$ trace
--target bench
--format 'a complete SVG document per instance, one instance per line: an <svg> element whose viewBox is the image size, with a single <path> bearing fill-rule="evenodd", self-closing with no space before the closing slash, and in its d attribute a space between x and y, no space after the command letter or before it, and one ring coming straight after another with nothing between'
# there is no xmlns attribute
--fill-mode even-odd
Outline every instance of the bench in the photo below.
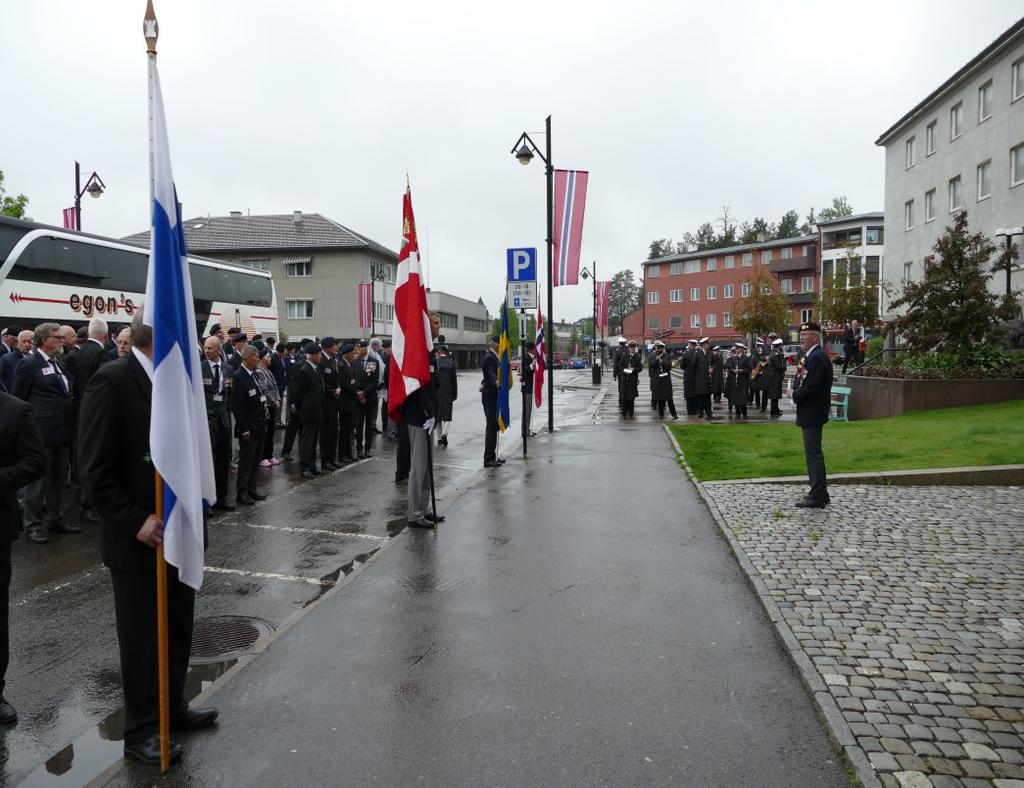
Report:
<svg viewBox="0 0 1024 788"><path fill-rule="evenodd" d="M832 386L831 391L831 406L830 421L848 421L848 405L851 392L851 388L842 386Z"/></svg>

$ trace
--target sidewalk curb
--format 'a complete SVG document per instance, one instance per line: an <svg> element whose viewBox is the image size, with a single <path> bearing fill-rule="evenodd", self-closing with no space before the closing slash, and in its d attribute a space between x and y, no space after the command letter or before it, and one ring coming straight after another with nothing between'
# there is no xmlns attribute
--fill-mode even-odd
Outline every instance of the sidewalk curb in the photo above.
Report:
<svg viewBox="0 0 1024 788"><path fill-rule="evenodd" d="M979 486L983 485L1012 486L1024 485L1024 464L977 466L925 469L914 469L857 473L828 474L829 484L912 485L948 485ZM707 481L702 484L713 486L742 483L747 484L807 484L807 476L764 477Z"/></svg>
<svg viewBox="0 0 1024 788"><path fill-rule="evenodd" d="M726 523L714 501L707 494L686 460L685 455L671 430L665 425L665 431L670 440L677 459L701 498L728 544L749 584L757 596L768 617L777 636L781 641L801 680L811 697L819 717L825 724L827 734L855 774L858 784L864 788L881 788L881 783L862 749L856 745L856 739L820 675L782 615L779 608L737 539Z"/></svg>

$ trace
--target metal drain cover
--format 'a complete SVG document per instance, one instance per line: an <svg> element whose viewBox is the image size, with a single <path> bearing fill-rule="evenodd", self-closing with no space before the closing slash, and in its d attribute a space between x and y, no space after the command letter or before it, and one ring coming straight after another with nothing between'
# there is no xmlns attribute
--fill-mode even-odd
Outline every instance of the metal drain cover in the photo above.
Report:
<svg viewBox="0 0 1024 788"><path fill-rule="evenodd" d="M223 662L237 658L251 652L254 648L273 633L274 629L270 623L259 618L242 616L213 616L194 620L190 665L199 665Z"/></svg>

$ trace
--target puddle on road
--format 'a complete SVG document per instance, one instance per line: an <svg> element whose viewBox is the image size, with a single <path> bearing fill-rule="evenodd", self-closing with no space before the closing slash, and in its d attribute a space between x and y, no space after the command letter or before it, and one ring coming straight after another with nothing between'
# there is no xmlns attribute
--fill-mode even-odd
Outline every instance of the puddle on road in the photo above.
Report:
<svg viewBox="0 0 1024 788"><path fill-rule="evenodd" d="M53 786L82 786L94 779L123 757L123 708L116 711L38 767L20 784L26 788L38 788ZM190 667L186 680L185 696L190 702L235 664L237 660Z"/></svg>

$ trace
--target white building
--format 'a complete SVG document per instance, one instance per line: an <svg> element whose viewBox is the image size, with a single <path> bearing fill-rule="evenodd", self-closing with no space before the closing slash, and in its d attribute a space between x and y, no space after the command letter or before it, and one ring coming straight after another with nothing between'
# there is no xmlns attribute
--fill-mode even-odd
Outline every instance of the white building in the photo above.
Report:
<svg viewBox="0 0 1024 788"><path fill-rule="evenodd" d="M440 332L460 369L476 368L481 365L483 356L488 348L488 336L492 328L492 320L481 298L476 302L447 293L427 288L426 295L428 309L437 312L440 323Z"/></svg>
<svg viewBox="0 0 1024 788"><path fill-rule="evenodd" d="M919 280L933 253L934 242L952 222L951 215L964 208L968 213L970 228L993 238L997 229L1024 225L1024 18L999 37L881 135L875 143L886 148L885 201L885 228L886 262L883 279L898 290L901 282ZM1024 285L1019 259L1011 284L1015 289ZM1002 293L1005 278L996 275L990 287ZM1024 239L1017 238L1018 247L1024 246Z"/></svg>
<svg viewBox="0 0 1024 788"><path fill-rule="evenodd" d="M834 275L837 263L846 263L846 286L856 285L860 280L873 283L880 290L879 297L880 310L884 296L880 284L884 280L885 246L884 214L880 212L871 212L819 222L818 227L820 243L821 271L819 285L822 289L826 278Z"/></svg>

